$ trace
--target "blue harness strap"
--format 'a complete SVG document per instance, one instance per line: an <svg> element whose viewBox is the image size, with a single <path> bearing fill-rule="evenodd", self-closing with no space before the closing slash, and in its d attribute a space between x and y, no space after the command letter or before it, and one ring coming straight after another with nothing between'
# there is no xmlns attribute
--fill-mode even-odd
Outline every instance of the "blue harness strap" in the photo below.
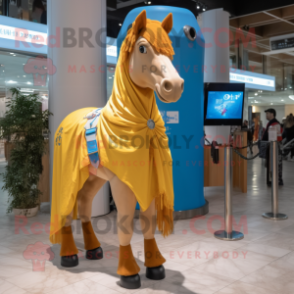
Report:
<svg viewBox="0 0 294 294"><path fill-rule="evenodd" d="M88 155L91 163L93 167L97 169L99 165L99 159L98 146L96 134L97 134L97 127L96 127L102 108L99 108L94 111L93 111L83 118L87 118L88 120L84 128L85 128L85 139L86 137Z"/></svg>

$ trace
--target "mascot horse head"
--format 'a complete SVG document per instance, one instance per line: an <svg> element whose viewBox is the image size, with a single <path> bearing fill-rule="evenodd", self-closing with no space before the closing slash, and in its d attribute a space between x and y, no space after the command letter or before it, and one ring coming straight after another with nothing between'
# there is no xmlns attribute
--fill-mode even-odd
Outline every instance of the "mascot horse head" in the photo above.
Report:
<svg viewBox="0 0 294 294"><path fill-rule="evenodd" d="M168 36L173 26L173 18L171 13L161 22L154 20L147 19L145 10L143 10L137 17L129 30L121 48L122 62L128 61L130 79L138 86L144 88L149 88L156 92L157 96L162 102L167 103L175 102L179 100L184 89L184 81L179 75L172 63L174 52L171 41Z"/></svg>

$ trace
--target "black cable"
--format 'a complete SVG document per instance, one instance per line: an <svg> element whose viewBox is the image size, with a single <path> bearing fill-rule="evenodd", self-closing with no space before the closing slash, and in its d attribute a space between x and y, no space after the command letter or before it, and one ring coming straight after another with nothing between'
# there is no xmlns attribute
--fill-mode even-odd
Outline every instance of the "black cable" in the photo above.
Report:
<svg viewBox="0 0 294 294"><path fill-rule="evenodd" d="M246 146L240 147L235 147L235 149L245 149L249 147L251 147L257 145L259 145L257 144L261 141L258 141L254 143Z"/></svg>
<svg viewBox="0 0 294 294"><path fill-rule="evenodd" d="M210 143L209 140L205 138L205 141L210 145L211 145L211 141Z"/></svg>
<svg viewBox="0 0 294 294"><path fill-rule="evenodd" d="M259 153L254 156L255 157L249 158L248 158L239 153L236 149L234 149L232 150L242 158L246 160L252 160L256 158L261 154Z"/></svg>

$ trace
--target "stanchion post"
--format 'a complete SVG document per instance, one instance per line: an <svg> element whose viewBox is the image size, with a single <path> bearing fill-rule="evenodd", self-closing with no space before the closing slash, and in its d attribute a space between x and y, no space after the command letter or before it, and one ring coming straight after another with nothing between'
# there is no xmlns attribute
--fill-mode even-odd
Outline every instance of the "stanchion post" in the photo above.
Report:
<svg viewBox="0 0 294 294"><path fill-rule="evenodd" d="M271 141L270 144L270 171L272 175L272 184L271 191L272 197L271 201L272 207L272 212L264 213L262 216L265 218L275 220L285 220L288 218L286 214L279 213L278 192L278 162L279 150L278 142L276 141Z"/></svg>
<svg viewBox="0 0 294 294"><path fill-rule="evenodd" d="M233 178L232 165L232 147L228 146L229 147L225 147L224 170L224 176L225 180L224 184L225 204L225 230L216 231L214 234L215 237L222 240L234 241L239 240L244 238L244 235L240 232L235 231L233 230L232 221L233 216L232 209L232 182Z"/></svg>

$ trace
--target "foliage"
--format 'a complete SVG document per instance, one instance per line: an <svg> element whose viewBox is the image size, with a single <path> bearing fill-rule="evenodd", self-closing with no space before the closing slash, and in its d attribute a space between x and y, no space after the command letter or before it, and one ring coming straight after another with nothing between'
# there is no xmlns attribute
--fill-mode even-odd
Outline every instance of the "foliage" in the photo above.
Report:
<svg viewBox="0 0 294 294"><path fill-rule="evenodd" d="M9 204L7 212L11 212L13 208L26 209L32 208L38 205L41 192L37 187L39 181L39 177L43 170L42 161L43 154L46 153L46 141L43 136L42 132L49 132L49 116L53 114L47 110L42 112L42 105L37 94L24 95L18 88L11 88L12 96L6 104L8 110L6 111L5 116L0 122L0 127L2 130L2 134L0 134L0 139L4 138L13 143L13 149L11 150L9 163L6 167L6 171L2 174L4 183L2 189L8 191L9 198L8 200Z"/></svg>

